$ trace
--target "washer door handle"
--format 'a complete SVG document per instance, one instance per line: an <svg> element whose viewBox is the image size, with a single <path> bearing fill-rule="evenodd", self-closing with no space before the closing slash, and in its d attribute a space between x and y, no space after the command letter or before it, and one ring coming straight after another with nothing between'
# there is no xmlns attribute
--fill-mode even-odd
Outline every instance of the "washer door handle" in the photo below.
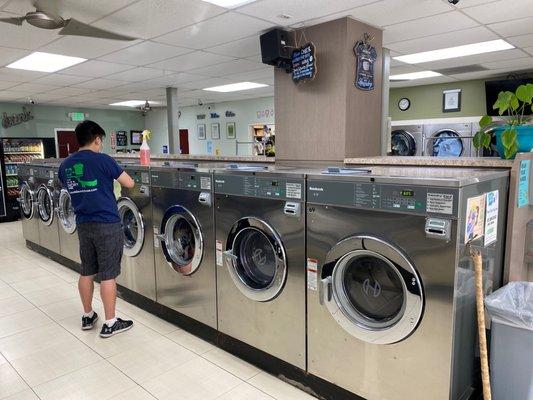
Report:
<svg viewBox="0 0 533 400"><path fill-rule="evenodd" d="M238 257L234 254L232 250L226 250L228 251L224 251L223 254L224 264L228 263L228 267L235 268L235 264L237 261Z"/></svg>
<svg viewBox="0 0 533 400"><path fill-rule="evenodd" d="M319 291L319 304L321 305L325 305L325 303L331 301L332 297L332 278L333 277L329 276L325 278L320 280Z"/></svg>
<svg viewBox="0 0 533 400"><path fill-rule="evenodd" d="M164 243L165 239L165 234L155 234L154 237L160 241L163 241Z"/></svg>

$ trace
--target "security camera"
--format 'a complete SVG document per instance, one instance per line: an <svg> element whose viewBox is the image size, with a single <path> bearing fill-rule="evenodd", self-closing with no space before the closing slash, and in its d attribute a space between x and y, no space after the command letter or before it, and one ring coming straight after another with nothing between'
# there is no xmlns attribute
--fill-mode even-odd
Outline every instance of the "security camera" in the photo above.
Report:
<svg viewBox="0 0 533 400"><path fill-rule="evenodd" d="M28 98L28 102L33 105L34 103L35 105L35 100L34 100L30 98Z"/></svg>
<svg viewBox="0 0 533 400"><path fill-rule="evenodd" d="M454 5L459 3L460 0L447 0L450 2L448 3L454 4Z"/></svg>
<svg viewBox="0 0 533 400"><path fill-rule="evenodd" d="M198 106L203 106L204 104L202 100L200 99L198 99L198 103L197 101Z"/></svg>

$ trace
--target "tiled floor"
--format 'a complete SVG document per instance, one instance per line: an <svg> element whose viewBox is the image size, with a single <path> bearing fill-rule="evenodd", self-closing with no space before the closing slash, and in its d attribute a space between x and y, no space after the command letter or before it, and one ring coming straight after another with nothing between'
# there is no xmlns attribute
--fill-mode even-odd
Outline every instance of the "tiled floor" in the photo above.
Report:
<svg viewBox="0 0 533 400"><path fill-rule="evenodd" d="M77 273L27 249L22 238L21 225L17 223L0 223L0 399L19 400L103 400L107 399L124 400L162 399L191 400L310 400L314 398L218 348L142 310L119 299L117 305L119 315L133 319L135 323L133 330L108 339L101 339L98 335L99 329L80 331L81 308L76 287ZM103 307L95 290L94 308L103 318Z"/></svg>

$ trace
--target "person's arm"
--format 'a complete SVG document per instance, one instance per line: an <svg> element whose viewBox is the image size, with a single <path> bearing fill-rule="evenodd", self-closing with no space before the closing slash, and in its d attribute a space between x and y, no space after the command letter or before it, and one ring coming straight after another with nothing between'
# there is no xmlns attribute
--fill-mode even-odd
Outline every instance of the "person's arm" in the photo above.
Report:
<svg viewBox="0 0 533 400"><path fill-rule="evenodd" d="M134 181L127 172L123 171L120 175L116 180L119 182L122 187L127 188L133 188L135 184Z"/></svg>

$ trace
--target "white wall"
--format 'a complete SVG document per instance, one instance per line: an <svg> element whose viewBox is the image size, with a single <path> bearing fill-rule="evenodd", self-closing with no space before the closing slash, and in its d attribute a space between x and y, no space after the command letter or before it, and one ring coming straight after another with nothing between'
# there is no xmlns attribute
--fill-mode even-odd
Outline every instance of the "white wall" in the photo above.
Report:
<svg viewBox="0 0 533 400"><path fill-rule="evenodd" d="M207 154L208 141L212 143L212 155L217 154L217 148L220 155L236 155L236 140L240 142L251 142L250 125L259 124L275 124L275 116L258 116L258 111L274 110L274 97L269 97L253 99L218 103L208 105L184 107L180 108L179 129L187 129L189 133L189 142L190 154ZM153 153L160 153L162 145L168 145L166 109L157 109L146 114L145 124L146 129L150 129L153 134L150 146ZM236 139L226 139L226 122L236 122ZM220 139L216 140L211 139L211 123L220 123ZM197 140L197 124L206 124L206 140ZM239 148L239 155L252 155L252 145L243 143ZM221 118L213 119L209 118L211 111L219 114ZM231 111L235 113L235 117L226 118L225 111ZM198 114L205 114L206 118L202 120L197 120Z"/></svg>

